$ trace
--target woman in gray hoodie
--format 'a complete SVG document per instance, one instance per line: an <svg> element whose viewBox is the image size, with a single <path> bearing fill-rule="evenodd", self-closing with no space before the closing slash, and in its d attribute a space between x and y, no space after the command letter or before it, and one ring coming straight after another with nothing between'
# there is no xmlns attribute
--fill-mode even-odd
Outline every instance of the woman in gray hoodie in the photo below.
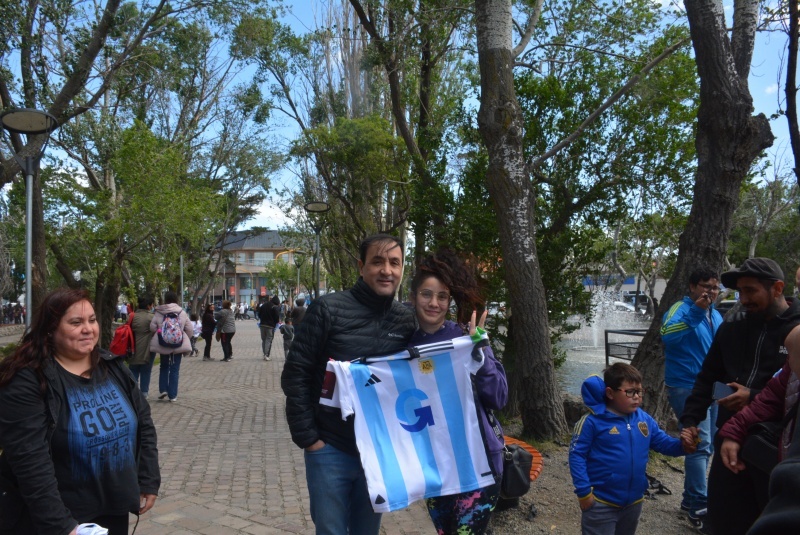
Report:
<svg viewBox="0 0 800 535"><path fill-rule="evenodd" d="M169 291L164 294L164 304L156 306L154 316L150 323L150 330L155 334L150 341L150 351L161 354L159 382L159 399L163 400L168 397L171 402L177 401L177 396L180 366L183 355L191 351L191 338L193 334L193 326L188 316L178 303L178 298L176 292Z"/></svg>

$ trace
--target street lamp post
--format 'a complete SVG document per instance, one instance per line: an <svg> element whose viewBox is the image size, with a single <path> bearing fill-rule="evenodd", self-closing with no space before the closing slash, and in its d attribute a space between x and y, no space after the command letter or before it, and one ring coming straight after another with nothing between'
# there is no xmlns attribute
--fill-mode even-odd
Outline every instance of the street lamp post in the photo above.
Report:
<svg viewBox="0 0 800 535"><path fill-rule="evenodd" d="M319 299L320 267L320 235L322 228L322 224L315 218L309 218L316 237L315 243L314 260L315 292L314 299ZM330 210L330 206L327 202L321 201L311 201L304 205L305 211L310 215L323 214Z"/></svg>
<svg viewBox="0 0 800 535"><path fill-rule="evenodd" d="M0 122L5 130L18 134L25 134L29 138L36 135L49 134L42 146L35 154L23 156L15 154L14 157L18 164L22 167L26 177L26 237L25 256L26 260L25 273L25 320L26 330L30 326L32 311L32 248L33 236L32 232L33 224L33 176L49 140L49 135L58 125L56 118L49 113L33 109L24 108L7 110L0 115Z"/></svg>
<svg viewBox="0 0 800 535"><path fill-rule="evenodd" d="M295 249L293 253L293 260L296 267L296 279L295 298L300 292L300 270L305 261L305 257L308 253L299 249ZM291 302L294 303L294 298Z"/></svg>

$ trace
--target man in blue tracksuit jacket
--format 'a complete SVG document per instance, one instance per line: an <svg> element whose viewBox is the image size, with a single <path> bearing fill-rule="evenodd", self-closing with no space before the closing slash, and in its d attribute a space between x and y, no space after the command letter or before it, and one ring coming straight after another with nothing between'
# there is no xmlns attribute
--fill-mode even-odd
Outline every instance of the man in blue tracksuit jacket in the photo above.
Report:
<svg viewBox="0 0 800 535"><path fill-rule="evenodd" d="M707 267L700 267L690 274L688 295L670 307L663 319L661 335L665 350L665 382L670 405L678 418L683 413L686 400L692 392L696 376L700 371L714 337L723 319L713 304L719 292L719 273ZM695 453L686 456L684 489L681 508L689 513L690 520L698 527L703 526L707 500L707 472L713 448L714 423L717 417L717 404L710 404L705 420L698 427L700 442Z"/></svg>
<svg viewBox="0 0 800 535"><path fill-rule="evenodd" d="M576 424L570 447L569 462L573 483L582 511L582 531L584 535L606 533L635 533L645 491L649 484L645 475L650 449L666 455L675 456L685 455L682 442L661 430L654 419L639 407L643 394L641 374L629 364L615 363L604 372L604 379L594 375L586 379L582 386L582 398L591 411Z"/></svg>

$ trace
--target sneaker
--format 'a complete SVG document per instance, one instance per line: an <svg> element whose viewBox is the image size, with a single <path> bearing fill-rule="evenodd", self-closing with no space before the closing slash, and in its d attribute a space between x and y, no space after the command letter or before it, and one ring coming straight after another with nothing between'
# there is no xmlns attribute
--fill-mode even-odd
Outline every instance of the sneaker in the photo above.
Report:
<svg viewBox="0 0 800 535"><path fill-rule="evenodd" d="M272 359L269 356L265 355L264 358L265 361L269 361Z"/></svg>
<svg viewBox="0 0 800 535"><path fill-rule="evenodd" d="M161 392L158 397L158 399L163 400L166 398L167 398L168 394L165 392Z"/></svg>
<svg viewBox="0 0 800 535"><path fill-rule="evenodd" d="M712 534L711 524L707 514L707 507L693 512L690 511L688 515L688 519L698 532L704 534L708 535Z"/></svg>
<svg viewBox="0 0 800 535"><path fill-rule="evenodd" d="M170 402L177 402L178 398L177 400L177 397L169 399Z"/></svg>
<svg viewBox="0 0 800 535"><path fill-rule="evenodd" d="M689 505L688 505L683 502L681 502L680 506L680 510L684 512L689 512L690 510L690 509Z"/></svg>
<svg viewBox="0 0 800 535"><path fill-rule="evenodd" d="M215 360L210 357L205 357L201 360L206 361L210 361Z"/></svg>

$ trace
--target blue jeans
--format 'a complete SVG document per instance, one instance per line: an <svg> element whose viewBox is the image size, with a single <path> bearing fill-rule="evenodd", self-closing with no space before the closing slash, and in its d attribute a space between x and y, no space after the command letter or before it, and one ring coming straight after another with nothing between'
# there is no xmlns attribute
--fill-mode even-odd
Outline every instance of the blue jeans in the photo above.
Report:
<svg viewBox="0 0 800 535"><path fill-rule="evenodd" d="M707 472L710 460L713 453L713 437L716 433L717 404L713 402L707 412L705 420L699 423L697 427L699 434L700 442L695 453L685 456L685 478L682 505L692 512L705 508L707 504ZM691 392L690 388L667 387L668 399L671 406L676 415L680 417L684 410L685 403Z"/></svg>
<svg viewBox="0 0 800 535"><path fill-rule="evenodd" d="M310 512L318 535L378 535L380 528L381 514L373 511L364 474L359 457L347 454L326 443L322 449L312 452L305 451L306 476L310 499Z"/></svg>
<svg viewBox="0 0 800 535"><path fill-rule="evenodd" d="M177 397L180 366L183 354L172 354L170 355L161 355L159 382L159 392L166 392L170 400Z"/></svg>
<svg viewBox="0 0 800 535"><path fill-rule="evenodd" d="M151 352L149 356L149 361L144 364L133 364L129 366L129 368L136 382L139 386L142 393L145 397L148 395L153 363L155 358L155 353Z"/></svg>
<svg viewBox="0 0 800 535"><path fill-rule="evenodd" d="M597 501L587 510L582 512L581 521L582 535L630 535L635 534L642 509L643 501L624 507L615 507Z"/></svg>

